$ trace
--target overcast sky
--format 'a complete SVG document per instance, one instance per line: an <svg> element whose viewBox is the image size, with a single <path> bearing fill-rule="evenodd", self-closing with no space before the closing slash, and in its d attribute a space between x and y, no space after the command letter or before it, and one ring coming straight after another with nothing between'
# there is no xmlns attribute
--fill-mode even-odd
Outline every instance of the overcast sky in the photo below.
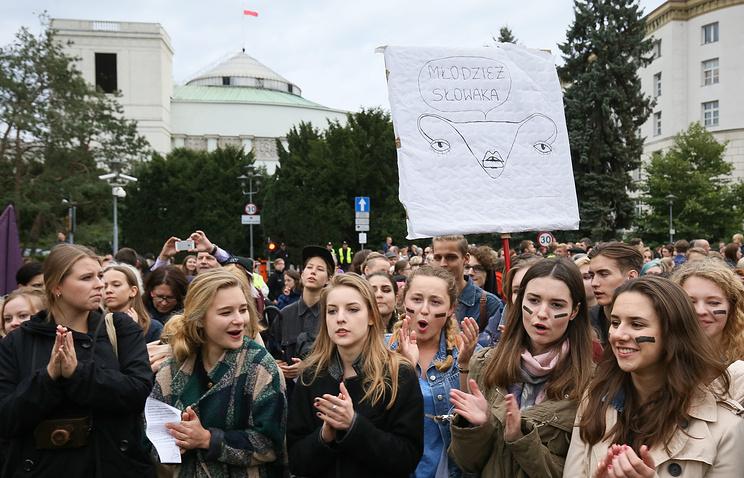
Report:
<svg viewBox="0 0 744 478"><path fill-rule="evenodd" d="M566 31L573 18L572 0L462 0L457 2L438 0L378 0L363 2L352 0L250 0L175 1L171 0L127 0L115 2L108 0L5 0L0 3L0 45L8 44L22 24L38 31L37 13L46 10L52 18L153 22L161 23L170 36L174 50L174 82L183 83L197 72L238 51L245 45L246 52L302 88L304 97L329 107L355 111L362 107L380 106L389 110L382 55L374 53L375 47L383 45L475 47L491 43L502 25L508 24L521 44L533 48L549 49L559 57L557 44L564 41ZM662 4L664 0L640 0L646 14ZM243 17L243 9L259 11L259 17Z"/></svg>

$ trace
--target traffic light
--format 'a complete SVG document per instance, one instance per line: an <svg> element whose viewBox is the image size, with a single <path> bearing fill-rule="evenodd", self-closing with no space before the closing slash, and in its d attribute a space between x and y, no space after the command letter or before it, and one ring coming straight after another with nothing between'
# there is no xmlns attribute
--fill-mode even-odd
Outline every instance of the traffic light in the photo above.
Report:
<svg viewBox="0 0 744 478"><path fill-rule="evenodd" d="M273 258L273 256L277 250L277 246L276 243L270 240L269 241L267 247L269 256L272 258Z"/></svg>

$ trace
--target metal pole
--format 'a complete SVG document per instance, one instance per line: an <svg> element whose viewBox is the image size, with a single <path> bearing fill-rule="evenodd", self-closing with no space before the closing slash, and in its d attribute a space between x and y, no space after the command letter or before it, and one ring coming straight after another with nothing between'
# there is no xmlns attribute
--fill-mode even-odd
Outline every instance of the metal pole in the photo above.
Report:
<svg viewBox="0 0 744 478"><path fill-rule="evenodd" d="M73 223L74 219L73 212L73 206L70 205L68 208L68 223L70 228L68 234L68 243L73 244L74 244L74 227Z"/></svg>
<svg viewBox="0 0 744 478"><path fill-rule="evenodd" d="M249 224L250 236L250 255L251 259L254 259L254 249L253 228L253 224ZM252 172L249 177L249 193L248 191L249 199L249 203L253 203L252 197L253 195L253 188L252 181L253 177Z"/></svg>
<svg viewBox="0 0 744 478"><path fill-rule="evenodd" d="M670 244L674 242L673 235L673 203L670 199L669 204L669 240Z"/></svg>
<svg viewBox="0 0 744 478"><path fill-rule="evenodd" d="M118 218L117 197L114 193L114 188L112 185L113 209L113 254L116 254L118 251Z"/></svg>

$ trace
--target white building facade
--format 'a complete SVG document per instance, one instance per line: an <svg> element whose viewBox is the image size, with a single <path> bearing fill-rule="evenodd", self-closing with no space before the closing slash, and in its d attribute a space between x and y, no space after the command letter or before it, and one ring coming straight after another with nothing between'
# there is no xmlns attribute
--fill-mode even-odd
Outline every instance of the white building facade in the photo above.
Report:
<svg viewBox="0 0 744 478"><path fill-rule="evenodd" d="M322 106L303 98L299 87L243 52L233 54L181 85L174 85L172 70L174 52L168 34L159 24L148 23L54 19L51 24L59 41L66 45L67 53L80 58L77 64L87 82L109 93L119 91L125 116L137 122L139 132L147 139L154 150L162 154L179 147L211 151L219 147L233 145L254 153L257 166L264 166L271 175L278 164L277 139L286 145L286 134L300 122L308 122L324 130L329 120L345 124L347 112Z"/></svg>
<svg viewBox="0 0 744 478"><path fill-rule="evenodd" d="M687 129L692 122L701 122L720 142L729 141L724 156L734 166L733 179L744 179L744 73L744 0L669 0L646 16L648 36L654 40L654 61L639 72L644 93L654 98L656 104L650 117L640 130L645 139L644 160L648 160L652 153L670 148L675 135Z"/></svg>

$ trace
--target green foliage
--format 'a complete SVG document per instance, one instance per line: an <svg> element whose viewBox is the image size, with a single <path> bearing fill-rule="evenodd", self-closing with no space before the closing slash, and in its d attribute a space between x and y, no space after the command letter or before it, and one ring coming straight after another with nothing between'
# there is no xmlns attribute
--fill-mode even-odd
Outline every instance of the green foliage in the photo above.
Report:
<svg viewBox="0 0 744 478"><path fill-rule="evenodd" d="M83 230L98 230L109 220L110 188L96 177L101 173L98 164L115 163L125 165L148 154L147 141L136 133L136 123L122 119L122 109L114 96L99 92L85 82L81 74L74 66L75 59L65 54L63 45L54 39L55 32L48 27L48 19L41 15L43 32L36 36L25 27L21 28L12 43L0 48L0 171L0 207L11 202L16 205L22 242L33 248L37 242L49 246L55 239L55 231L65 230L66 205L61 204L63 198L73 201L78 207L78 220Z"/></svg>
<svg viewBox="0 0 744 478"><path fill-rule="evenodd" d="M400 242L405 235L405 212L398 199L398 180L397 161L392 123L388 114L378 109L371 109L348 115L347 125L342 126L337 122L329 124L327 131L321 132L309 124L301 124L288 134L289 152L279 146L280 167L265 185L265 200L263 216L266 232L275 240L286 242L291 250L295 251L307 244L324 244L329 241L340 245L340 241L347 240L354 250L358 250L357 233L354 229L354 215L353 200L355 196L369 196L371 201L370 228L367 247L378 248L388 234Z"/></svg>
<svg viewBox="0 0 744 478"><path fill-rule="evenodd" d="M731 185L729 178L734 167L723 158L726 145L717 142L711 133L698 123L693 123L687 130L677 135L671 148L663 154L655 153L646 169L647 177L642 186L643 197L650 210L641 218L640 226L643 236L652 240L665 241L668 236L668 219L669 203L667 196L671 194L677 197L673 201L673 223L677 237L690 239L699 238L717 239L729 237L740 229L744 215L741 200L744 194L744 184L740 181Z"/></svg>
<svg viewBox="0 0 744 478"><path fill-rule="evenodd" d="M132 247L141 253L148 252L159 253L165 240L172 236L184 239L195 230L203 230L210 240L235 254L248 255L250 246L247 239L248 227L240 224L240 216L247 199L243 195L240 182L237 178L254 162L252 154L247 154L241 149L229 147L211 152L182 149L173 150L166 158L156 155L151 161L139 164L132 172L139 180L127 187L127 198L121 202L122 245ZM261 227L254 227L254 246L257 256L261 251ZM254 202L261 206L260 196L254 196Z"/></svg>
<svg viewBox="0 0 744 478"><path fill-rule="evenodd" d="M500 28L498 38L494 40L503 43L511 43L516 44L518 41L514 36L511 30L508 26L509 25L505 25Z"/></svg>
<svg viewBox="0 0 744 478"><path fill-rule="evenodd" d="M645 40L645 23L636 0L575 0L575 18L567 33L567 41L560 46L566 64L558 70L561 78L568 86L563 96L581 219L581 233L599 239L614 237L616 230L630 226L634 211L629 194L635 187L629 172L639 168L644 140L637 133L651 112L651 100L643 95L637 70L650 62L651 39Z"/></svg>

